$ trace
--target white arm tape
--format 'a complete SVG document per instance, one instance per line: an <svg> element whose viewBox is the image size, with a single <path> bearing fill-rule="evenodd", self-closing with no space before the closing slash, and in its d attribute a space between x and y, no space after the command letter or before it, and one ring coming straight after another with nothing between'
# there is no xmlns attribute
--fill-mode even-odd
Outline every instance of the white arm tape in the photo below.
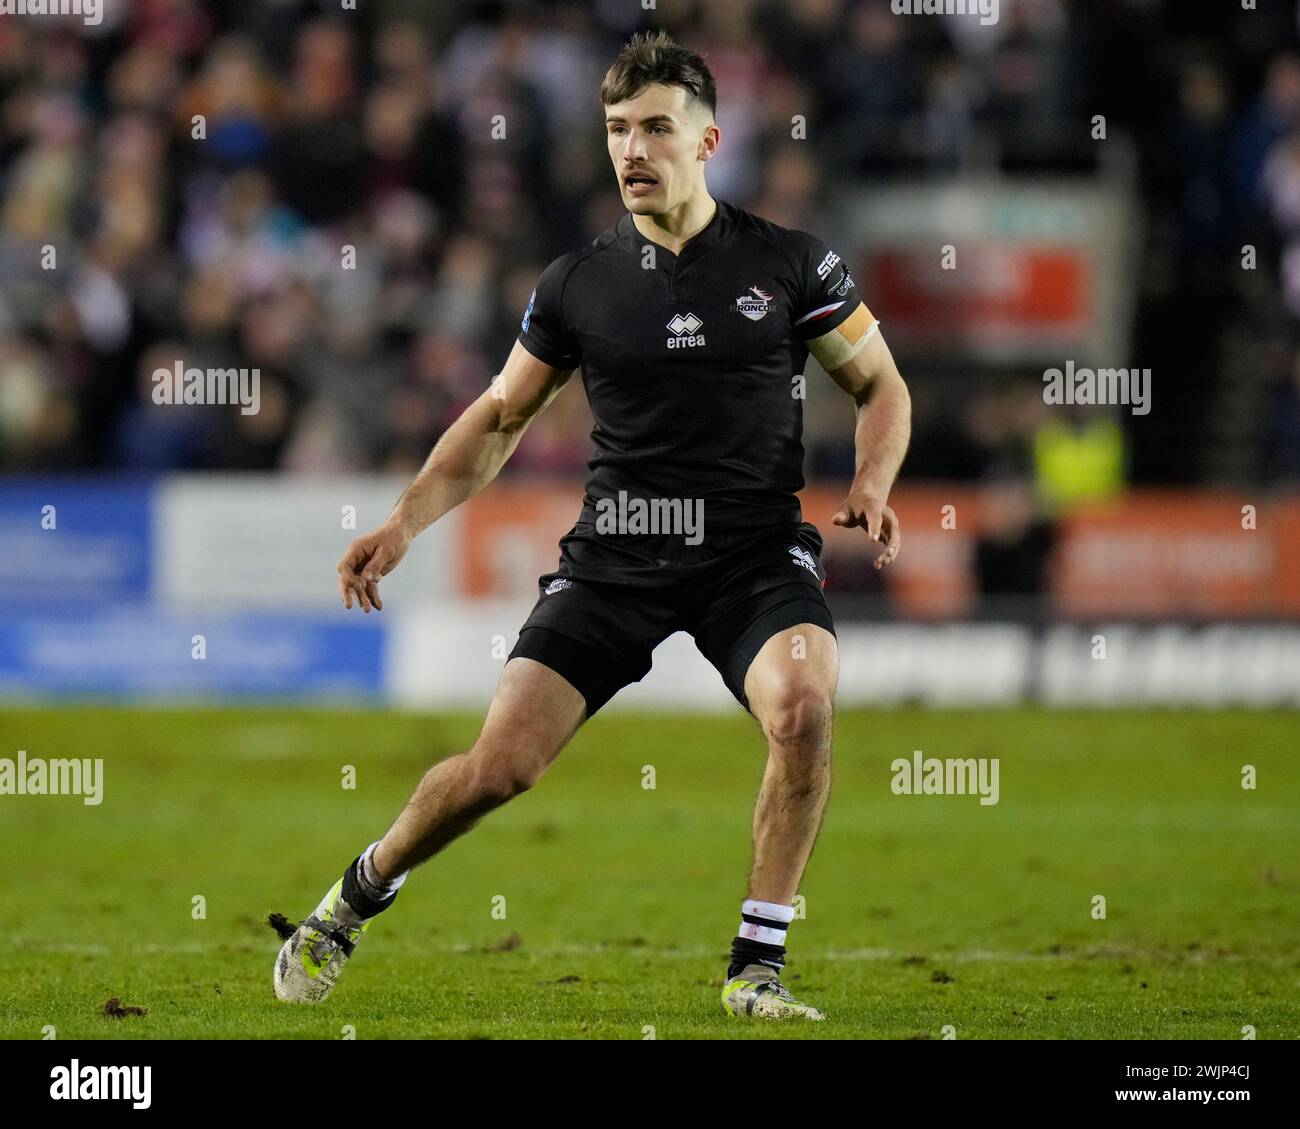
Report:
<svg viewBox="0 0 1300 1129"><path fill-rule="evenodd" d="M850 342L837 328L826 334L809 342L807 346L822 368L829 372L846 364L859 354L879 328L881 322L877 318L856 342Z"/></svg>

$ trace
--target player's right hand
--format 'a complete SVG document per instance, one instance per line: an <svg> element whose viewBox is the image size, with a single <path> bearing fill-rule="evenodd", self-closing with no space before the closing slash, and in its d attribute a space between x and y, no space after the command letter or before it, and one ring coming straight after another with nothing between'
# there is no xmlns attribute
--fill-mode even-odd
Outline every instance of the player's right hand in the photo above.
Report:
<svg viewBox="0 0 1300 1129"><path fill-rule="evenodd" d="M394 524L385 524L372 532L356 539L349 545L338 567L340 594L346 609L352 609L354 596L366 614L372 609L381 610L383 606L378 591L378 583L381 577L392 571L406 554L412 539L410 532Z"/></svg>

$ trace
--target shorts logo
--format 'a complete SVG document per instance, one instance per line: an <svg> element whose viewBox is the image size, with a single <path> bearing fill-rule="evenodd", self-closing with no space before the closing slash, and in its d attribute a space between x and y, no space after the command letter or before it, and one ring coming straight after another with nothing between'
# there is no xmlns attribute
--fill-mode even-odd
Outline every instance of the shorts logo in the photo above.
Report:
<svg viewBox="0 0 1300 1129"><path fill-rule="evenodd" d="M572 587L572 581L564 578L558 578L551 581L545 590L544 595L551 595Z"/></svg>
<svg viewBox="0 0 1300 1129"><path fill-rule="evenodd" d="M666 326L677 336L667 339L668 348L697 347L705 345L705 337L697 332L702 327L702 321L691 312L685 315L677 314Z"/></svg>
<svg viewBox="0 0 1300 1129"><path fill-rule="evenodd" d="M535 288L531 296L522 321L522 332L527 333L529 328L531 316L535 304L537 293Z"/></svg>
<svg viewBox="0 0 1300 1129"><path fill-rule="evenodd" d="M798 546L790 546L788 550L794 559L793 563L806 569L815 576L817 575L816 562L812 555L806 550Z"/></svg>
<svg viewBox="0 0 1300 1129"><path fill-rule="evenodd" d="M772 309L773 296L767 293L756 286L751 286L749 295L743 295L737 299L732 307L733 311L739 312L747 318L753 321L761 320Z"/></svg>

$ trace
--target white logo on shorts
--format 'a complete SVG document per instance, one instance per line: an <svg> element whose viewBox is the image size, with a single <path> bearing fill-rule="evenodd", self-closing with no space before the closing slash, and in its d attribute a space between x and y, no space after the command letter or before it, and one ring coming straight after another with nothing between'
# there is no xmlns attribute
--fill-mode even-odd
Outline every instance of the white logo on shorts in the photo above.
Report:
<svg viewBox="0 0 1300 1129"><path fill-rule="evenodd" d="M815 576L817 575L816 562L812 555L806 550L798 546L790 546L788 550L795 559L792 563L794 563L806 569Z"/></svg>

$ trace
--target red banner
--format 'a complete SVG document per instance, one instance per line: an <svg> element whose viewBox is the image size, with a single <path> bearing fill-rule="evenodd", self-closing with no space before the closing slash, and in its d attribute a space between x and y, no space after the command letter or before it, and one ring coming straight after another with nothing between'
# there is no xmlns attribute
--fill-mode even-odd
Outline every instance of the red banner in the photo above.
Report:
<svg viewBox="0 0 1300 1129"><path fill-rule="evenodd" d="M1176 491L1135 492L1110 506L1078 508L1059 523L1044 573L1050 609L1065 618L1185 619L1300 618L1300 495L1253 500L1235 495ZM880 575L885 588L903 616L931 620L962 616L975 610L980 596L974 561L980 538L1002 523L1001 502L968 485L900 486L890 499L903 527L903 549L896 563ZM581 508L582 490L577 484L515 485L497 482L466 506L459 591L472 598L533 595L537 576L556 568L559 538L573 525ZM829 520L843 499L842 487L815 485L801 494L805 518L822 530L828 562L827 592L837 590L837 569L859 572L877 552L863 530L834 527Z"/></svg>

